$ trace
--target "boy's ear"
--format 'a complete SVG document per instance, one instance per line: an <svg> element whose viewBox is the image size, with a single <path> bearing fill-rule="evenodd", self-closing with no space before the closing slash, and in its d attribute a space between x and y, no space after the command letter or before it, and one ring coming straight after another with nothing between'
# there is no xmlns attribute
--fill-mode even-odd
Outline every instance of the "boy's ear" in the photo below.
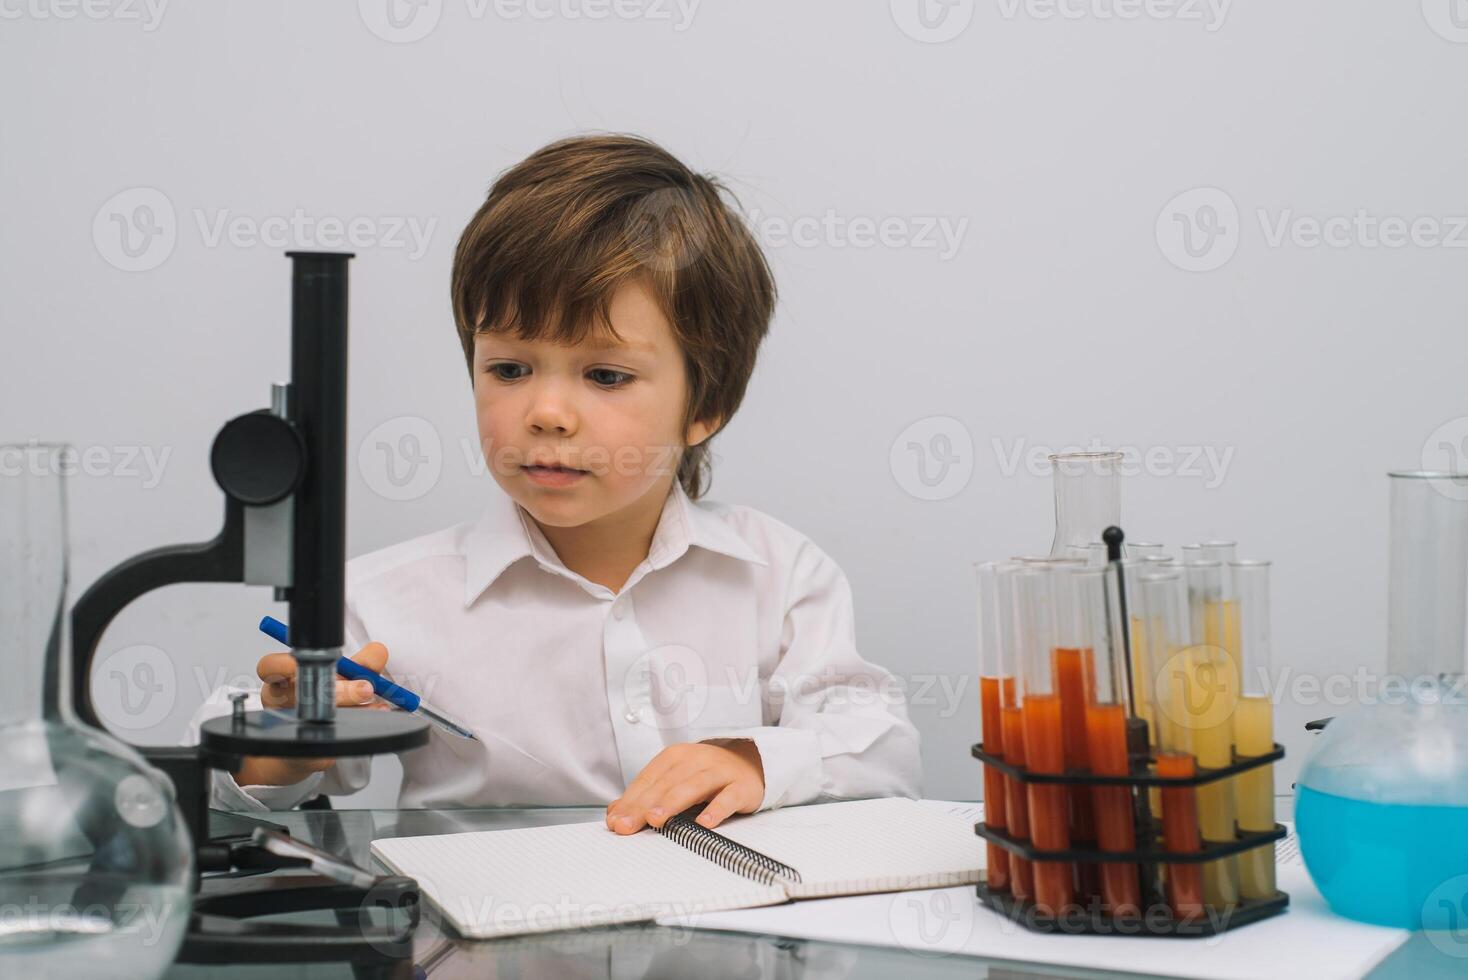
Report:
<svg viewBox="0 0 1468 980"><path fill-rule="evenodd" d="M722 426L723 418L717 416L708 421L703 420L695 421L689 428L686 440L686 445L691 448L704 442L719 430Z"/></svg>

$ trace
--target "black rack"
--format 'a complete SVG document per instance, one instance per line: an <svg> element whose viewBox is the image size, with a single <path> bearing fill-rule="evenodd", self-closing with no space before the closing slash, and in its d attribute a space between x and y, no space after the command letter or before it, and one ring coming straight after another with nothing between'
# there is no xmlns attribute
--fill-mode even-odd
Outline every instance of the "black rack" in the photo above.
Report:
<svg viewBox="0 0 1468 980"><path fill-rule="evenodd" d="M1125 851L1102 851L1089 846L1047 851L981 821L975 824L975 834L1018 858L1035 861L1138 864L1141 881L1142 907L1138 915L1115 915L1093 902L1061 909L1057 915L1040 910L1032 899L1019 899L1007 891L991 890L986 880L977 885L978 898L988 907L1034 932L1091 935L1116 935L1185 938L1205 938L1279 914L1287 908L1290 896L1280 890L1266 898L1246 899L1222 909L1208 908L1203 915L1181 919L1173 916L1162 889L1160 871L1165 865L1202 864L1225 859L1256 848L1270 846L1287 836L1287 829L1276 822L1272 830L1240 833L1228 842L1203 842L1197 851L1177 852L1160 847L1160 825L1145 803L1150 788L1184 789L1207 784L1283 759L1285 749L1276 743L1271 753L1240 759L1226 768L1200 769L1190 777L1159 776L1151 767L1152 759L1134 754L1132 772L1123 776L1097 774L1074 770L1056 774L1029 772L985 751L981 742L970 749L973 757L1023 784L1055 784L1087 789L1097 786L1130 786L1136 803L1138 848Z"/></svg>

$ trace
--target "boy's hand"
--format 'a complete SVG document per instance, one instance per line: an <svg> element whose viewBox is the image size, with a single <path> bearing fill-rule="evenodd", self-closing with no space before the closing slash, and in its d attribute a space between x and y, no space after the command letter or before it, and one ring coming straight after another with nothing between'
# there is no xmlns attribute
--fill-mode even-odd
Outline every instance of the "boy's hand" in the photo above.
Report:
<svg viewBox="0 0 1468 980"><path fill-rule="evenodd" d="M260 695L263 707L269 709L287 709L295 707L297 662L291 654L282 652L264 655L257 664L257 675L265 682ZM338 707L359 707L365 705L373 705L375 698L370 681L355 681L335 677L335 699ZM378 673L383 673L388 657L387 647L380 643L369 643L350 658L356 662Z"/></svg>
<svg viewBox="0 0 1468 980"><path fill-rule="evenodd" d="M669 818L698 803L710 800L695 822L707 828L715 827L731 814L755 812L765 796L762 762L753 740L731 739L707 743L684 743L666 747L635 778L622 797L607 806L606 825L619 834L634 834L646 826L661 827Z"/></svg>
<svg viewBox="0 0 1468 980"><path fill-rule="evenodd" d="M272 758L251 756L246 758L235 779L241 785L289 785L305 778L311 773L328 769L334 764L335 758ZM288 652L266 654L257 664L257 675L265 682L261 691L262 707L271 710L293 709L296 704L296 661ZM391 704L377 700L368 681L353 681L338 677L334 680L337 707L367 707L383 710L391 709ZM380 674L384 669L388 658L387 648L380 643L369 643L350 658Z"/></svg>

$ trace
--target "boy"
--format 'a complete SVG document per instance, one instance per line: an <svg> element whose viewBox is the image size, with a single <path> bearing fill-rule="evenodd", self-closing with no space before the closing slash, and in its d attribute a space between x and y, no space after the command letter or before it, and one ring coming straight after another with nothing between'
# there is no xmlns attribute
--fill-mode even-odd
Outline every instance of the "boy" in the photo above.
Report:
<svg viewBox="0 0 1468 980"><path fill-rule="evenodd" d="M479 519L351 560L347 570L347 646L363 664L389 674L474 729L478 742L434 731L429 746L404 755L400 807L605 804L608 828L627 835L705 801L699 823L713 828L730 815L818 799L918 794L918 739L891 675L857 655L849 584L834 562L796 530L750 508L698 502L708 481L708 441L738 409L773 311L776 290L760 248L712 182L645 139L591 135L552 143L502 175L460 238L452 272L453 309L473 388L481 447L501 490ZM236 777L216 773L216 805L238 809L288 808L317 793L350 794L367 784L369 761L249 759ZM293 707L294 660L279 652L259 660L264 707ZM338 704L346 708L373 702L369 685L338 679ZM224 697L215 697L195 719L224 710Z"/></svg>

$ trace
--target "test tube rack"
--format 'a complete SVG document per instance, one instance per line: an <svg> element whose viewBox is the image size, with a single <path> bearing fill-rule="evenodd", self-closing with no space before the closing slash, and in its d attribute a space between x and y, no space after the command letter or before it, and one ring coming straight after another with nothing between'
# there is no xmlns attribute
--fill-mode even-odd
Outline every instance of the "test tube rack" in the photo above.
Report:
<svg viewBox="0 0 1468 980"><path fill-rule="evenodd" d="M1037 907L1032 899L1020 899L1007 890L990 889L986 880L977 884L977 896L987 907L1032 931L1051 934L1109 935L1187 938L1206 938L1279 914L1288 907L1289 895L1281 891L1264 898L1244 899L1223 909L1208 908L1203 915L1181 918L1173 915L1162 884L1163 869L1168 865L1204 864L1227 859L1255 848L1270 846L1287 836L1287 828L1277 823L1271 831L1239 832L1235 840L1224 842L1201 842L1198 851L1167 851L1161 844L1161 821L1149 811L1149 789L1184 789L1209 784L1284 758L1284 748L1276 742L1270 754L1238 759L1228 767L1213 769L1198 768L1192 777L1159 776L1147 751L1133 751L1129 776L1107 776L1071 770L1060 774L1034 773L989 754L981 743L971 746L971 756L1022 784L1060 784L1077 793L1099 786L1131 787L1138 840L1147 844L1130 851L1103 851L1088 846L1061 850L1042 850L982 821L975 824L975 834L1016 857L1035 862L1126 863L1139 865L1142 904L1137 916L1112 916L1086 895L1074 906L1050 915Z"/></svg>

